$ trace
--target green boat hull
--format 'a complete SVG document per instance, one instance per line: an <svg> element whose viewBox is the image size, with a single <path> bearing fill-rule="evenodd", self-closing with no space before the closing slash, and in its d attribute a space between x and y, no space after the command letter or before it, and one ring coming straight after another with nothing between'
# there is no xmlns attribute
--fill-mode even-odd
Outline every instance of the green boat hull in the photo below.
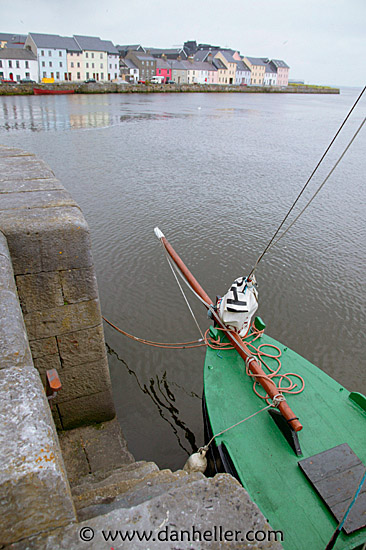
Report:
<svg viewBox="0 0 366 550"><path fill-rule="evenodd" d="M279 347L282 353L282 372L296 372L305 379L305 390L300 394L286 396L287 402L303 425L303 430L298 433L302 456L297 456L282 432L266 410L260 413L215 439L215 446L225 448L239 480L267 519L272 528L283 532L283 547L287 550L321 550L325 548L338 524L331 511L305 476L297 462L342 444L347 443L362 462L366 465L366 398L360 394L350 392L308 361L269 336L263 335L255 344L271 344ZM212 434L216 434L258 411L267 404L252 391L253 382L245 375L245 364L235 350L214 350L208 347L204 367L204 396L207 418ZM360 548L366 541L366 527L348 535L342 530L335 545L336 550Z"/></svg>

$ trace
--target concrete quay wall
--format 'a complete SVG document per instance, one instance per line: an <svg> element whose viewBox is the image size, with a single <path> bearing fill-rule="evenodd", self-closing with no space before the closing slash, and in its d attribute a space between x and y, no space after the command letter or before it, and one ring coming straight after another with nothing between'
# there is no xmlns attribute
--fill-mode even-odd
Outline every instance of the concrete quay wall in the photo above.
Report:
<svg viewBox="0 0 366 550"><path fill-rule="evenodd" d="M34 156L23 151L0 146L0 230L6 239L33 362L45 384L46 370L56 368L62 383L62 388L53 401L53 415L57 429L69 429L79 425L110 420L115 416L96 279L91 251L89 230L81 210L45 163ZM8 340L2 344L6 355L7 342L11 342L13 327L11 317L1 320L8 325Z"/></svg>
<svg viewBox="0 0 366 550"><path fill-rule="evenodd" d="M247 86L207 84L137 84L106 82L87 83L71 82L59 84L35 84L36 87L47 90L68 90L73 89L75 93L84 94L115 93L286 93L317 94L339 94L341 89L327 86L305 85L273 86L257 86L253 85ZM29 84L3 84L0 88L0 95L33 95L33 86Z"/></svg>

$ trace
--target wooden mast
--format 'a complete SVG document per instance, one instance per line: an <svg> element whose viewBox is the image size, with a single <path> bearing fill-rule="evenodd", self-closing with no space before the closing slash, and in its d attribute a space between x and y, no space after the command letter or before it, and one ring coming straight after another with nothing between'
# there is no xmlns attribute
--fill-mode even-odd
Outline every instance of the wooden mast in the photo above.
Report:
<svg viewBox="0 0 366 550"><path fill-rule="evenodd" d="M162 243L165 249L176 265L198 296L204 301L205 305L211 312L216 322L221 328L226 329L226 327L217 313L213 308L213 302L192 274L167 240L162 232L156 227L154 230L156 235ZM236 350L246 363L250 371L257 377L257 381L260 383L264 390L272 400L279 394L279 390L272 380L266 376L259 362L250 354L249 350L245 348L243 342L238 334L227 330L226 334L229 339ZM293 430L298 431L302 430L302 425L285 400L278 403L278 408Z"/></svg>

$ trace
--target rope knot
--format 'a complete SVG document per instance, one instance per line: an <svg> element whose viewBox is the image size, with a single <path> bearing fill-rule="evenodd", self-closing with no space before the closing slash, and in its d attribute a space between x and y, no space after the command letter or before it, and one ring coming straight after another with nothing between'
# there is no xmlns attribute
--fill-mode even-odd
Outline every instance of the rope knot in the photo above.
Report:
<svg viewBox="0 0 366 550"><path fill-rule="evenodd" d="M280 393L279 393L275 395L272 400L272 407L278 408L281 402L283 402L286 400L284 396Z"/></svg>
<svg viewBox="0 0 366 550"><path fill-rule="evenodd" d="M250 356L246 358L245 361L246 366L249 368L251 362L253 361L257 361L257 358L254 356Z"/></svg>

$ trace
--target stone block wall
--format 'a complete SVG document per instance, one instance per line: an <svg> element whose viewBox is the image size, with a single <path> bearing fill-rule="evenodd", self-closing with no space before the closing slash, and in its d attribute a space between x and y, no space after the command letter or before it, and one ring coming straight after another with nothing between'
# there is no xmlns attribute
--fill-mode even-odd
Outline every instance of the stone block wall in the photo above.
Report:
<svg viewBox="0 0 366 550"><path fill-rule="evenodd" d="M46 369L57 368L63 387L53 402L53 413L56 426L60 429L66 429L89 423L110 420L115 416L99 301L96 278L94 270L88 226L79 207L44 162L25 152L0 146L0 229L7 239L19 297L34 364L44 382Z"/></svg>
<svg viewBox="0 0 366 550"><path fill-rule="evenodd" d="M77 519L56 432L49 406L39 375L33 364L15 284L9 251L4 235L0 232L0 496L0 548L4 544L14 542L46 530L64 526Z"/></svg>

